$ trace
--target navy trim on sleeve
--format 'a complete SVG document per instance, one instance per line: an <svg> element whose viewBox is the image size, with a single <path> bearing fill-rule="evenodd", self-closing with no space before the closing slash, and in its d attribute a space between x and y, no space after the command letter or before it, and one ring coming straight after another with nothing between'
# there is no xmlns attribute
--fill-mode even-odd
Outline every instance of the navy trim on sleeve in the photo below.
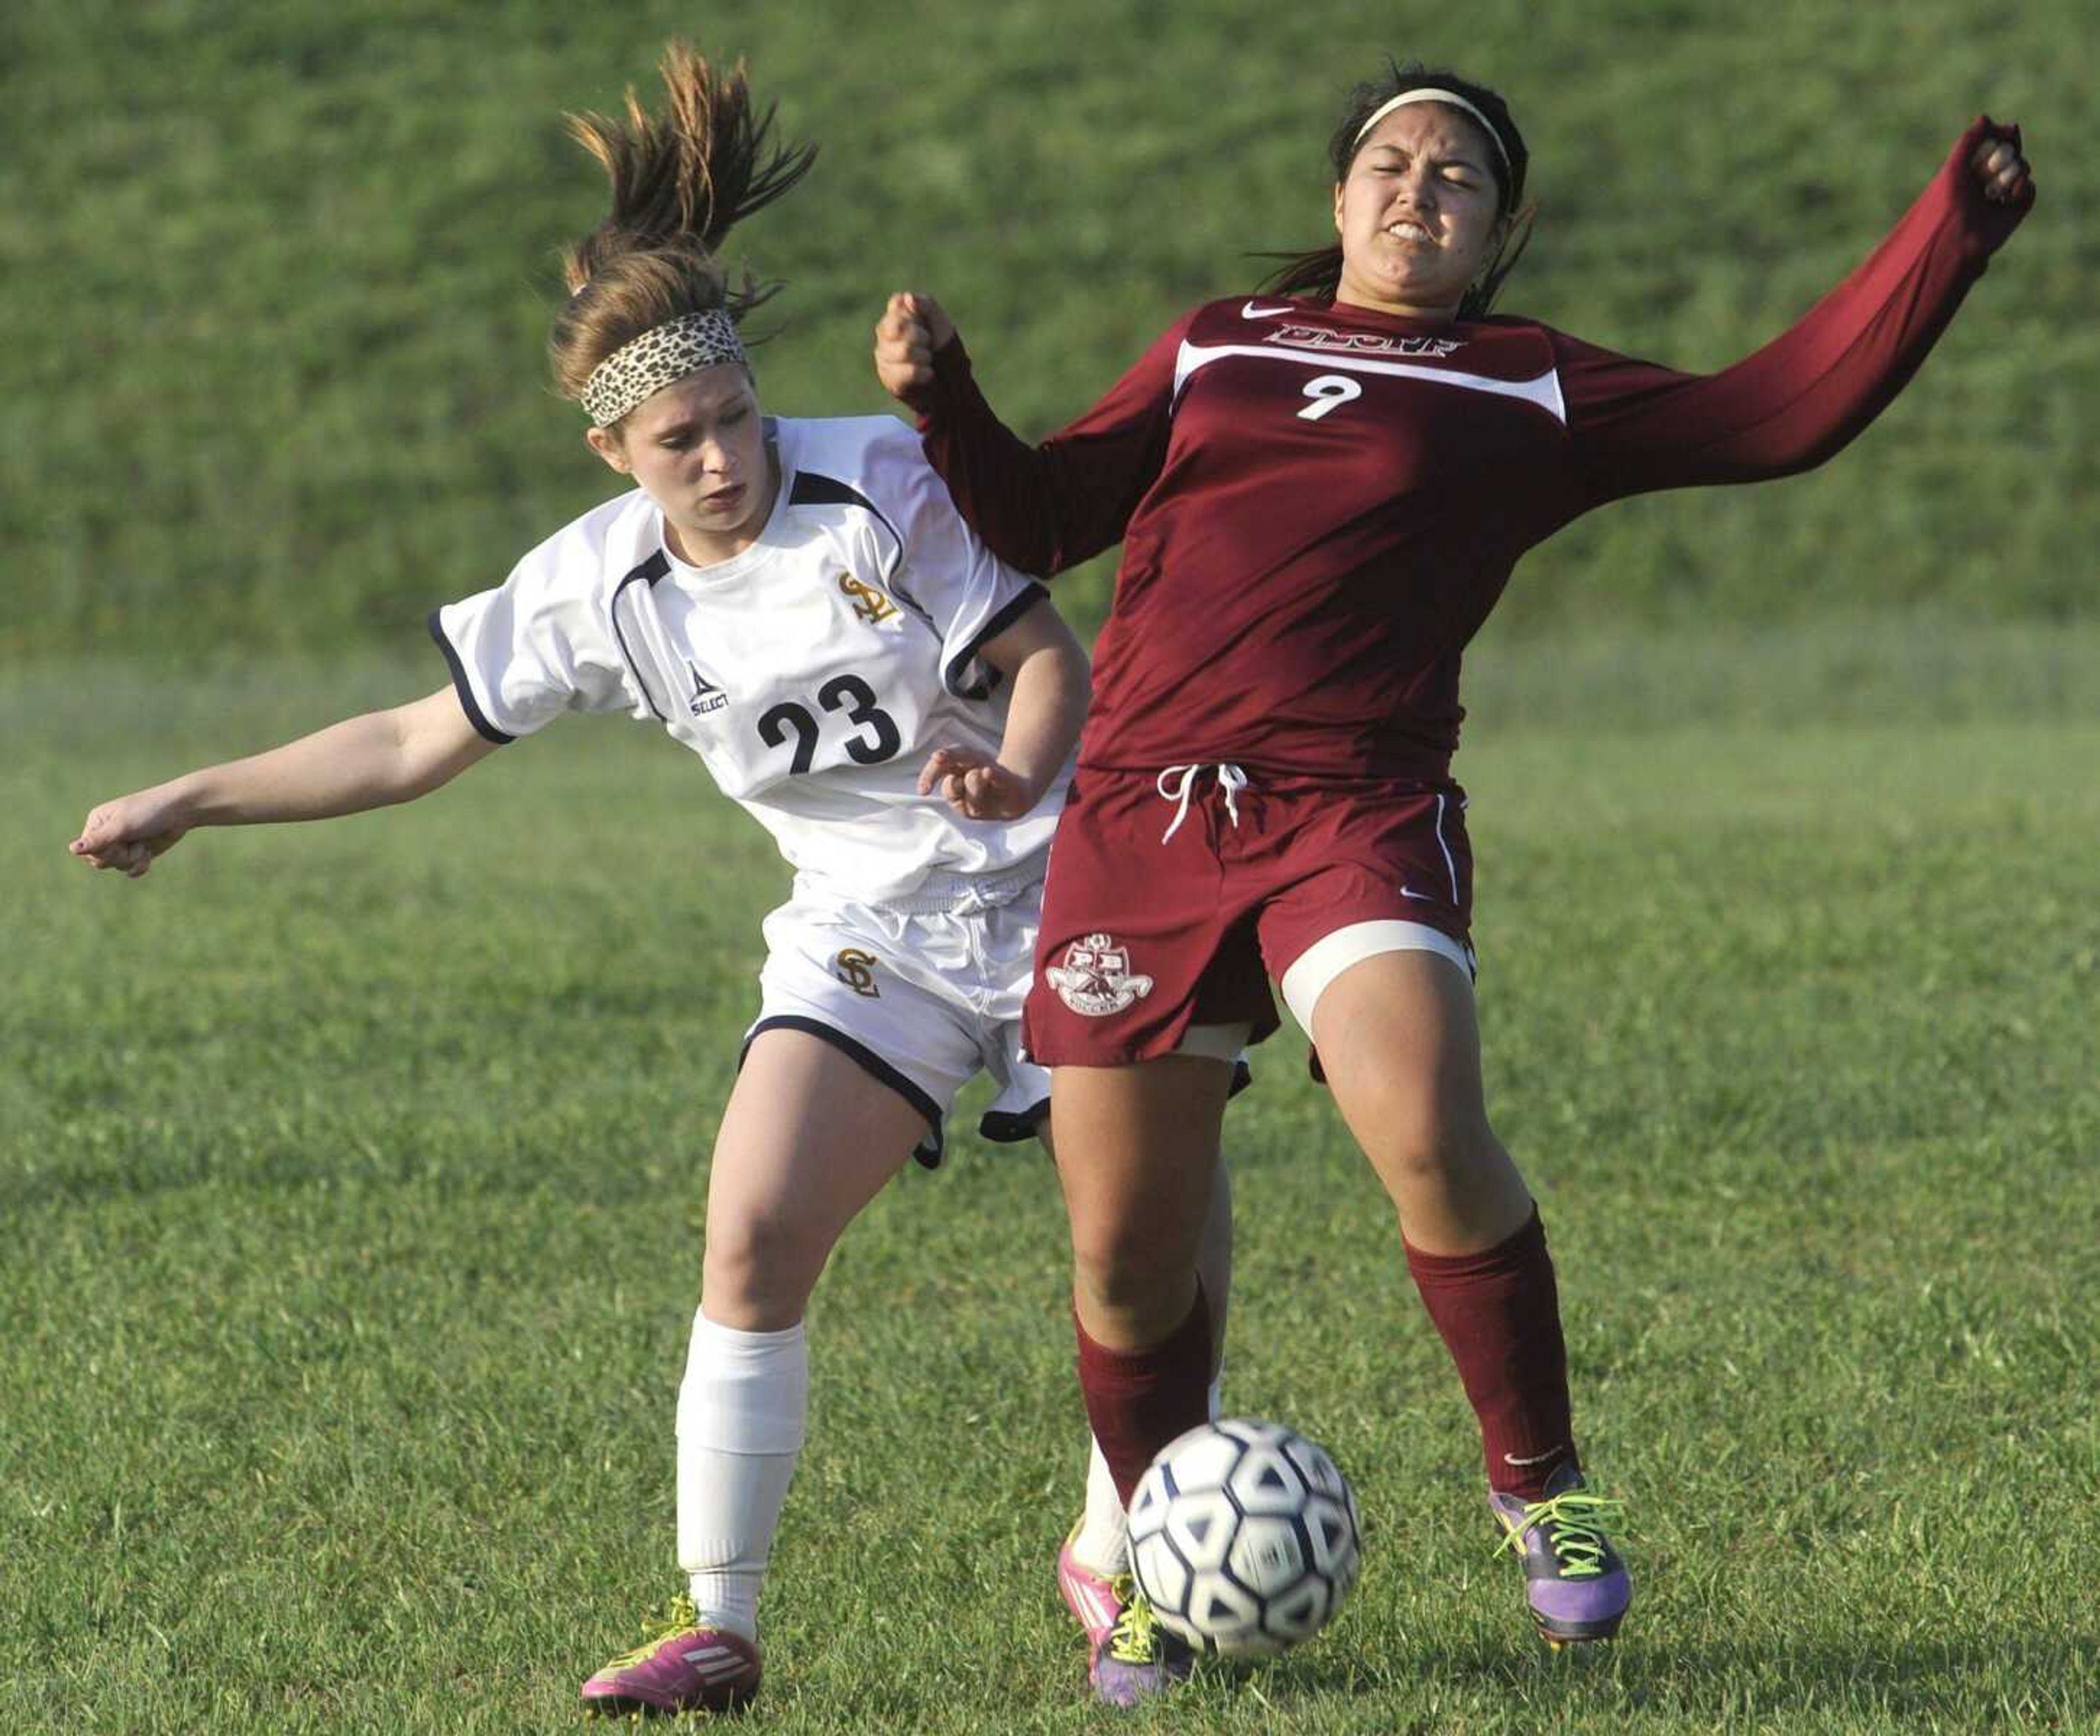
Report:
<svg viewBox="0 0 2100 1736"><path fill-rule="evenodd" d="M620 652L636 681L636 684L658 721L668 722L668 714L658 705L628 643L618 617L618 603L629 585L639 581L652 586L669 573L669 561L664 551L660 549L623 577L607 604L607 611Z"/></svg>
<svg viewBox="0 0 2100 1736"><path fill-rule="evenodd" d="M898 599L931 625L924 610L896 584L904 563L906 541L890 519L867 496L840 479L811 471L798 470L791 486L789 506L835 505L856 506L871 514L889 533L898 551L889 572L882 576L884 585Z"/></svg>
<svg viewBox="0 0 2100 1736"><path fill-rule="evenodd" d="M927 1120L930 1135L915 1149L914 1156L924 1168L938 1168L943 1157L944 1137L942 1111L933 1099L909 1078L854 1038L833 1027L801 1014L779 1014L761 1019L747 1034L739 1057L739 1071L756 1036L770 1029L793 1029L816 1037L844 1053L878 1081L893 1090Z"/></svg>
<svg viewBox="0 0 2100 1736"><path fill-rule="evenodd" d="M509 744L516 738L497 729L484 714L473 691L461 660L443 629L440 620L441 611L435 608L428 616L427 625L431 637L444 656L456 691L465 714L479 734L495 745Z"/></svg>
<svg viewBox="0 0 2100 1736"><path fill-rule="evenodd" d="M997 612L964 648L951 657L943 672L944 684L955 697L980 701L990 696L1003 679L1003 672L990 669L987 678L966 689L958 684L971 663L982 646L999 635L1049 594L1044 586L1031 580L1026 589Z"/></svg>

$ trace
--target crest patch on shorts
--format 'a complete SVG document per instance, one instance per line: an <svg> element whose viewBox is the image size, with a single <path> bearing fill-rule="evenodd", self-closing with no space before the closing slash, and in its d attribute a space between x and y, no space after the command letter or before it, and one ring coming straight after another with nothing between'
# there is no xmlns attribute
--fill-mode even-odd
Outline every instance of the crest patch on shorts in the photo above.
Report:
<svg viewBox="0 0 2100 1736"><path fill-rule="evenodd" d="M865 951L850 948L840 951L834 961L834 975L858 994L871 998L880 997L880 990L875 975L875 968L879 961L876 956Z"/></svg>
<svg viewBox="0 0 2100 1736"><path fill-rule="evenodd" d="M1123 1011L1153 990L1154 978L1131 972L1129 951L1105 932L1091 933L1067 948L1062 964L1048 968L1043 975L1070 1009L1086 1016L1103 1016Z"/></svg>

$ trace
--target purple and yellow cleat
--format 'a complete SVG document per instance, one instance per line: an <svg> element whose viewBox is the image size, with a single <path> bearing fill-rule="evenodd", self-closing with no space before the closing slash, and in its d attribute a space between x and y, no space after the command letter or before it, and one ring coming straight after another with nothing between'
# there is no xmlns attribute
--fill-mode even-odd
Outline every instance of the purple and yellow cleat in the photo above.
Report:
<svg viewBox="0 0 2100 1736"><path fill-rule="evenodd" d="M1101 1572L1079 1559L1074 1550L1083 1522L1075 1523L1058 1554L1057 1568L1059 1592L1066 1607L1085 1632L1091 1648L1097 1646L1120 1619L1126 1604L1118 1576Z"/></svg>
<svg viewBox="0 0 2100 1736"><path fill-rule="evenodd" d="M1555 1473L1540 1502L1490 1491L1489 1504L1505 1533L1503 1546L1520 1554L1525 1567L1528 1603L1542 1637L1555 1650L1570 1644L1608 1641L1616 1634L1631 1601L1631 1581L1624 1564L1600 1529L1604 1517L1619 1510L1621 1504L1587 1493L1581 1473L1570 1466Z"/></svg>
<svg viewBox="0 0 2100 1736"><path fill-rule="evenodd" d="M700 1624L690 1600L676 1599L665 1620L642 1645L613 1660L585 1681L580 1695L586 1710L612 1716L735 1712L748 1704L758 1691L762 1672L757 1643L729 1630Z"/></svg>
<svg viewBox="0 0 2100 1736"><path fill-rule="evenodd" d="M1192 1647L1158 1624L1149 1604L1129 1577L1119 1575L1112 1586L1123 1606L1114 1625L1092 1645L1088 1678L1095 1698L1118 1707L1135 1707L1176 1686L1191 1674L1195 1658Z"/></svg>

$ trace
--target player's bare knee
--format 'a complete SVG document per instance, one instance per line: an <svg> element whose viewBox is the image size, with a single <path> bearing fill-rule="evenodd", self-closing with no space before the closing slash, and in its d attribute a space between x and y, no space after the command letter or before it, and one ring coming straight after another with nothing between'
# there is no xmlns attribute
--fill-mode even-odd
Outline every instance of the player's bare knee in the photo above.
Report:
<svg viewBox="0 0 2100 1736"><path fill-rule="evenodd" d="M704 1261L704 1294L711 1317L718 1308L743 1314L771 1314L784 1310L797 1319L830 1251L819 1235L793 1211L778 1207L756 1207L710 1214Z"/></svg>
<svg viewBox="0 0 2100 1736"><path fill-rule="evenodd" d="M1503 1154L1484 1114L1427 1112L1402 1118L1383 1130L1374 1155L1376 1167L1396 1206L1405 1209L1411 1200L1463 1199L1491 1173Z"/></svg>
<svg viewBox="0 0 2100 1736"><path fill-rule="evenodd" d="M1192 1263L1162 1258L1156 1243L1148 1246L1144 1238L1133 1231L1105 1235L1083 1247L1074 1244L1075 1283L1097 1310L1121 1317L1150 1319L1165 1314L1170 1329L1185 1312Z"/></svg>

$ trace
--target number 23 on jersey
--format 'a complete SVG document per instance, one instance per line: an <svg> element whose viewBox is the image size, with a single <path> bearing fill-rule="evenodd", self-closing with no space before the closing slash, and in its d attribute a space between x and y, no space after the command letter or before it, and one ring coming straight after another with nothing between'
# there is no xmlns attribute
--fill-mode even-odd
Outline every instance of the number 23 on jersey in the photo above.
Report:
<svg viewBox="0 0 2100 1736"><path fill-rule="evenodd" d="M826 713L845 713L844 723L855 727L857 732L843 744L845 753L855 762L867 766L882 763L893 758L902 748L902 738L894 720L878 705L876 694L860 676L849 673L833 677L818 691L817 702ZM784 746L792 734L794 743L791 775L804 775L812 771L821 733L818 721L805 706L791 700L773 705L757 722L757 732L768 746Z"/></svg>

